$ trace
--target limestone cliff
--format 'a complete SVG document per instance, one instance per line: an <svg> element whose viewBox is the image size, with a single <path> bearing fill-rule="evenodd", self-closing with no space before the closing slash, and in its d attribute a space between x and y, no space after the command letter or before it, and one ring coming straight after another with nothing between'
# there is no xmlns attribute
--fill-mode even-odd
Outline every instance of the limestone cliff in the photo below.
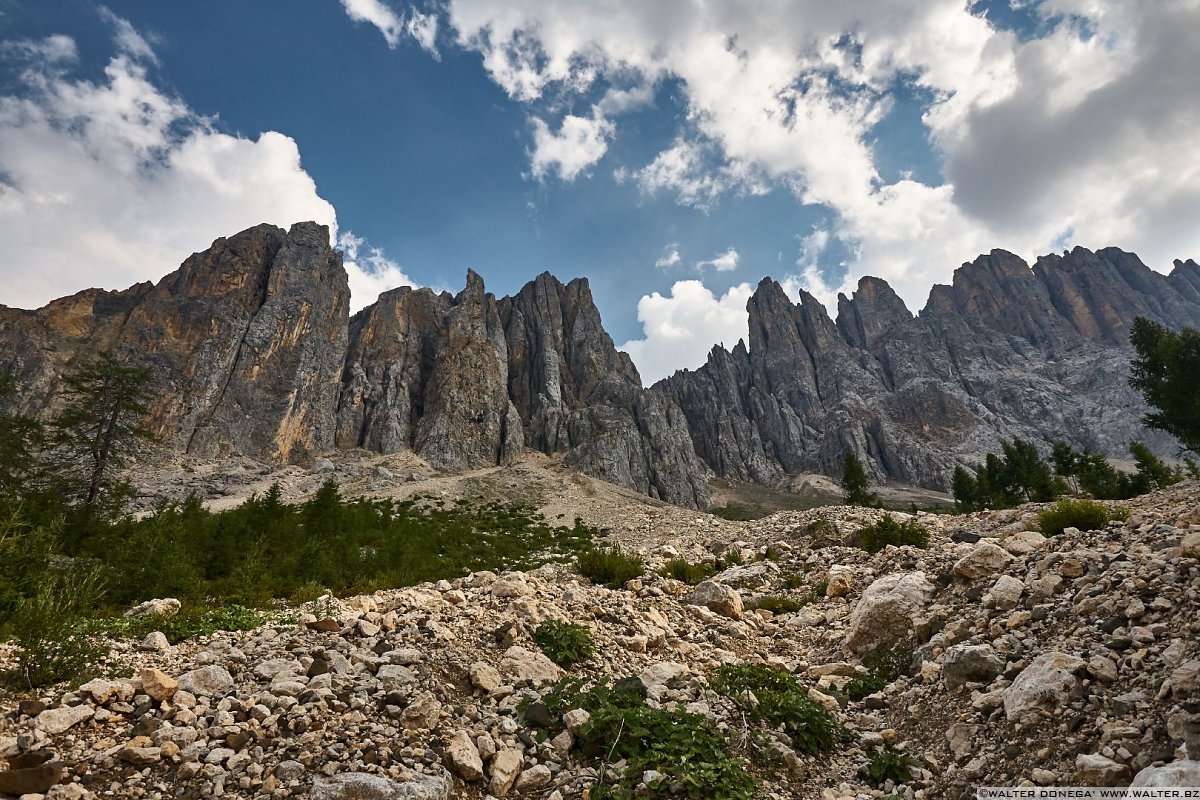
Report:
<svg viewBox="0 0 1200 800"><path fill-rule="evenodd" d="M78 360L104 348L153 367L157 385L151 425L171 448L212 458L233 452L287 463L336 447L391 452L409 448L440 467L457 469L507 463L524 448L557 455L584 472L673 503L704 507L710 474L772 485L803 471L837 472L845 452L854 452L878 476L941 487L956 464L975 461L1013 435L1045 443L1057 438L1119 456L1132 438L1155 438L1141 427L1139 397L1126 385L1128 327L1139 314L1172 326L1200 326L1200 266L1180 261L1169 276L1153 272L1133 255L1113 248L1042 257L1032 268L1013 254L997 250L959 268L950 285L933 287L926 307L915 317L885 281L864 277L851 297L839 296L836 320L807 292L794 302L775 281L764 278L748 303L749 337L729 350L714 347L706 364L643 389L637 370L604 330L586 278L564 283L542 273L513 296L496 299L472 271L459 295L406 287L392 290L349 319L347 276L323 226L301 222L287 231L264 224L215 243L159 282L116 292L86 290L31 312L0 306L0 369L11 369L19 381L22 411L51 415L58 378Z"/></svg>

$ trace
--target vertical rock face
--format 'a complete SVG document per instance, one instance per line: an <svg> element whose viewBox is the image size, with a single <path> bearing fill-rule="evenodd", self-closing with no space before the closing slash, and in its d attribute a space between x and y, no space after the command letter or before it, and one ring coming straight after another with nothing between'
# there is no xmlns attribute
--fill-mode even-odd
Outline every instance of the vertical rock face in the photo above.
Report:
<svg viewBox="0 0 1200 800"><path fill-rule="evenodd" d="M146 283L118 293L89 290L33 312L5 310L0 339L10 367L31 390L23 397L28 411L45 411L54 401L49 389L72 363L105 348L154 368L157 399L149 421L164 443L182 451L208 456L240 451L284 461L333 445L336 382L346 351L347 279L339 254L330 249L327 227L301 222L287 232L265 224L218 241L153 287Z"/></svg>
<svg viewBox="0 0 1200 800"><path fill-rule="evenodd" d="M941 487L957 464L975 462L1014 435L1044 443L1058 438L1116 456L1135 438L1156 440L1141 426L1141 400L1127 385L1129 325L1139 314L1172 326L1200 326L1200 265L1179 261L1169 277L1153 272L1131 254L1114 249L1042 257L1033 268L999 249L959 268L950 286L935 286L921 314L915 317L885 281L864 277L851 297L839 296L837 321L807 292L793 302L776 282L764 278L748 303L749 340L711 351L707 363L644 389L629 356L615 349L583 278L565 284L543 273L512 297L495 299L473 271L459 295L400 287L348 319L347 276L323 226L301 222L287 231L265 224L215 242L156 285L139 284L123 292L87 290L32 312L0 307L0 369L12 370L22 391L17 403L25 413L52 414L59 377L79 360L105 348L152 367L157 384L151 423L169 447L204 456L239 453L283 462L335 447L391 452L410 448L438 466L455 469L507 463L526 447L554 455L586 473L688 507L709 504L709 474L771 485L808 470L837 474L845 453L855 453L876 476Z"/></svg>

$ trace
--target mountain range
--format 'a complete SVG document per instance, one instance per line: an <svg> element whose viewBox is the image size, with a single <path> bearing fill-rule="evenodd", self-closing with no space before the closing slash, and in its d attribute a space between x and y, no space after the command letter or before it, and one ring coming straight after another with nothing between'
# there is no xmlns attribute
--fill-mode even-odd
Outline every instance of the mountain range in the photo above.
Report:
<svg viewBox="0 0 1200 800"><path fill-rule="evenodd" d="M340 447L392 452L409 448L438 468L461 469L506 463L527 448L562 456L570 467L663 500L694 508L710 504L710 475L776 486L805 471L837 474L845 453L854 453L876 477L944 489L955 465L975 463L1010 437L1046 444L1056 439L1117 456L1137 437L1165 449L1169 443L1141 426L1142 400L1128 385L1128 329L1138 315L1175 327L1200 327L1200 265L1178 260L1169 276L1152 271L1132 254L1113 248L1042 256L1032 265L998 249L958 268L950 285L933 286L926 307L914 315L885 281L865 276L851 297L840 296L836 319L806 291L794 303L775 280L763 279L748 302L749 340L711 350L707 363L644 388L632 362L606 334L585 277L564 283L544 272L511 297L495 298L472 270L459 294L403 287L382 293L376 302L350 317L347 276L325 226L303 221L287 230L264 224L216 241L156 284L140 283L122 291L86 290L31 311L0 306L0 366L18 379L20 411L43 416L52 413L59 379L76 362L104 349L153 368L157 386L149 423L164 445L196 456L216 458L235 453L280 462L301 461Z"/></svg>

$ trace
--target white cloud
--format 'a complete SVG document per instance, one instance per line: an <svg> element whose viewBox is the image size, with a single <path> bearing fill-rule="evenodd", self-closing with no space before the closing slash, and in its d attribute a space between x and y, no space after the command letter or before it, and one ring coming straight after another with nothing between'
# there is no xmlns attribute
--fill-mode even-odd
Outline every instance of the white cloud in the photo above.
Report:
<svg viewBox="0 0 1200 800"><path fill-rule="evenodd" d="M553 132L543 120L533 117L534 133L534 147L531 157L531 170L533 177L541 180L553 173L565 181L571 181L602 158L608 147L608 140L613 134L613 125L600 115L598 108L594 108L592 117L566 116L557 132Z"/></svg>
<svg viewBox="0 0 1200 800"><path fill-rule="evenodd" d="M737 284L719 298L699 280L683 280L674 283L669 296L665 297L657 292L642 297L638 303L638 320L643 324L644 338L625 342L620 348L629 354L634 361L645 384L649 385L681 368L696 368L704 363L714 341L731 346L748 335L746 304L753 291L749 283Z"/></svg>
<svg viewBox="0 0 1200 800"><path fill-rule="evenodd" d="M1171 258L1200 254L1200 162L1195 157L1196 130L1200 130L1200 82L1193 79L1200 56L1200 4L1192 0L1045 0L1026 4L1044 19L1036 37L1023 40L991 23L981 5L963 0L731 0L719 4L696 0L583 0L569 5L553 0L448 0L447 18L461 46L479 51L493 80L519 102L562 98L609 86L677 84L686 106L675 141L644 166L614 173L650 193L671 193L683 204L709 210L726 194L785 187L803 203L828 208L828 235L843 245L846 287L868 272L887 278L910 305L922 306L930 283L945 280L959 263L999 245L1031 257L1054 247L1068 230L1071 242L1093 247L1116 245L1136 250L1155 268L1167 268ZM944 158L945 183L884 179L876 164L874 127L892 108L894 87L909 82L933 98L923 118L931 142ZM831 264L798 268L799 275L820 276ZM620 110L605 110L605 119L618 126Z"/></svg>
<svg viewBox="0 0 1200 800"><path fill-rule="evenodd" d="M733 247L729 247L726 251L718 255L711 259L698 262L695 267L699 270L709 266L720 272L726 272L735 270L739 262L739 254Z"/></svg>
<svg viewBox="0 0 1200 800"><path fill-rule="evenodd" d="M337 235L337 246L343 249L344 263L348 272L351 297L350 310L352 314L375 301L380 293L401 286L419 286L406 275L399 264L385 256L381 249L371 246L362 238L357 236L349 229Z"/></svg>
<svg viewBox="0 0 1200 800"><path fill-rule="evenodd" d="M664 248L663 254L655 262L655 268L666 270L676 266L682 263L682 257L677 243L673 243Z"/></svg>
<svg viewBox="0 0 1200 800"><path fill-rule="evenodd" d="M3 54L22 61L23 94L0 97L0 235L10 252L21 255L0 262L4 304L35 308L54 298L89 287L121 289L141 280L157 280L193 252L205 249L215 239L267 221L286 228L296 221L314 220L338 230L334 208L318 194L313 178L303 169L295 140L270 130L253 139L223 133L177 98L153 85L146 71L145 39L114 17L118 51L97 83L71 78L63 67L74 58L74 43L65 37L4 45ZM363 277L351 268L352 282L366 287L373 262L367 258Z"/></svg>
<svg viewBox="0 0 1200 800"><path fill-rule="evenodd" d="M341 4L349 17L353 20L374 25L381 33L390 48L397 48L405 36L411 38L427 51L437 57L436 39L438 28L438 19L436 14L422 12L416 9L410 9L405 15L397 14L385 0L341 0Z"/></svg>

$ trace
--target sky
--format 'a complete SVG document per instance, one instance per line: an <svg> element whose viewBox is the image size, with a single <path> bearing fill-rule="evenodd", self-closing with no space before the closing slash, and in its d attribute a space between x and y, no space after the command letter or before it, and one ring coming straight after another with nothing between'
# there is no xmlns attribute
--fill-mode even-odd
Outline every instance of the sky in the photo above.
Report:
<svg viewBox="0 0 1200 800"><path fill-rule="evenodd" d="M382 290L406 283L457 292L472 267L498 296L513 293L540 272L589 279L607 329L635 361L646 383L703 363L711 346L746 336L746 300L762 276L776 278L794 298L807 290L831 308L868 273L888 280L915 313L934 283L948 283L956 266L996 247L1032 258L1078 245L1130 249L1157 271L1200 251L1200 0L623 0L338 0L172 3L155 0L0 0L0 303L25 309L91 286L115 289L161 277L216 239L265 221L283 226L309 218L328 225L351 274L352 308L362 308Z"/></svg>

